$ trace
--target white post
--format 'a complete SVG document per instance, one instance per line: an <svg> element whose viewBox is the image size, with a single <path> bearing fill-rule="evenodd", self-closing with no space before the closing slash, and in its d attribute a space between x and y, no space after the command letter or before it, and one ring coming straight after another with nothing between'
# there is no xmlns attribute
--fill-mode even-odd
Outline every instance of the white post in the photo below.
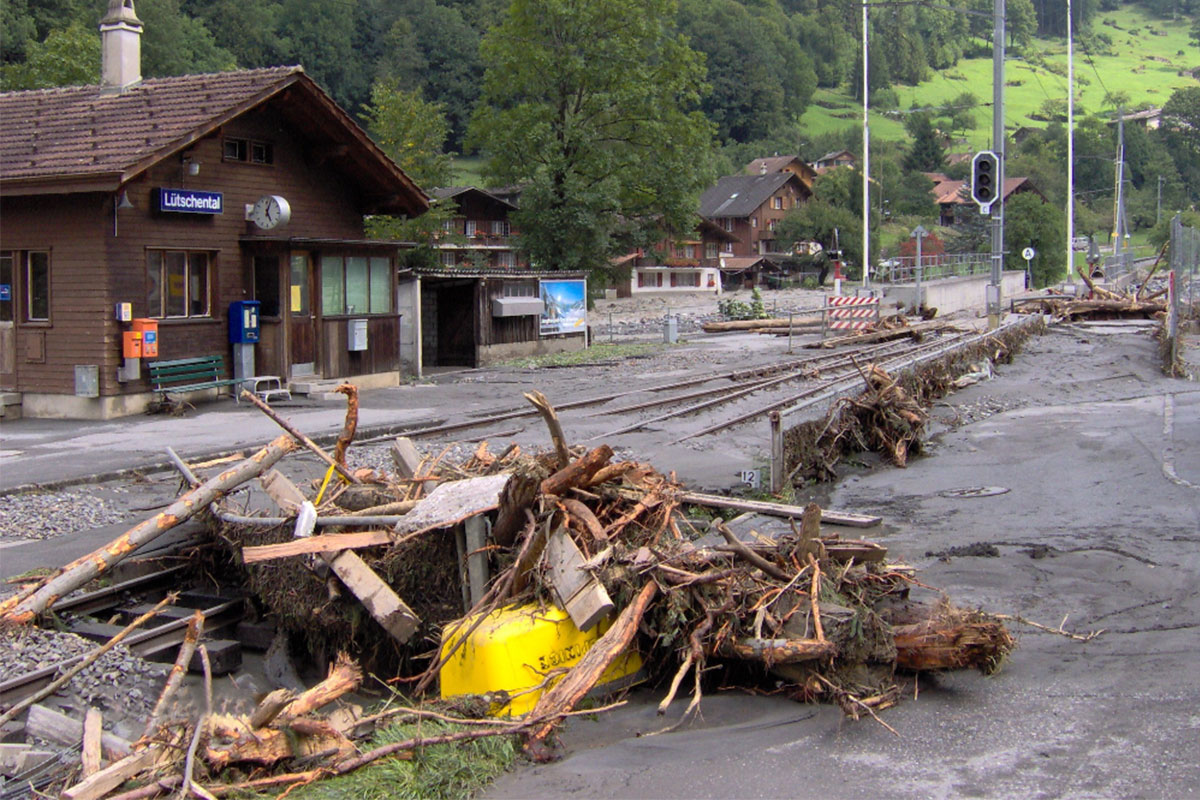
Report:
<svg viewBox="0 0 1200 800"><path fill-rule="evenodd" d="M1073 170L1074 148L1074 106L1073 89L1074 85L1073 68L1073 28L1071 0L1066 0L1067 15L1068 61L1067 65L1068 73L1068 130L1067 153L1068 157L1067 172L1068 191L1067 196L1067 280L1073 283L1073 242L1075 237L1074 218L1074 179Z"/></svg>
<svg viewBox="0 0 1200 800"><path fill-rule="evenodd" d="M870 286L869 270L870 266L869 198L869 99L868 40L868 4L864 2L862 8L862 37L863 59L862 85L863 97L863 163L862 167L863 221L863 245L862 262L863 274L862 285L866 287Z"/></svg>

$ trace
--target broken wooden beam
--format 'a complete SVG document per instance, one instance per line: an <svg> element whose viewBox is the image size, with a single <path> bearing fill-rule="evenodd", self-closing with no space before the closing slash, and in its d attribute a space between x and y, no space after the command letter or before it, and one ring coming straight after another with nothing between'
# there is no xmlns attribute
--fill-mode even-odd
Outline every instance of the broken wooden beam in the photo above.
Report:
<svg viewBox="0 0 1200 800"><path fill-rule="evenodd" d="M400 643L406 643L419 628L420 620L408 605L351 549L332 556L325 554L320 555L341 581L380 625Z"/></svg>
<svg viewBox="0 0 1200 800"><path fill-rule="evenodd" d="M716 508L724 508L747 512L755 512L780 517L802 519L804 514L804 507L798 505L741 499L696 492L683 492L679 499L687 504ZM851 527L866 528L881 524L882 517L827 509L821 509L821 522Z"/></svg>
<svg viewBox="0 0 1200 800"><path fill-rule="evenodd" d="M242 551L243 562L247 564L298 555L317 553L334 553L343 551L391 544L396 539L392 531L367 531L363 532L330 534L297 538L290 541L275 544L244 547Z"/></svg>
<svg viewBox="0 0 1200 800"><path fill-rule="evenodd" d="M36 704L30 707L25 722L25 732L28 736L68 747L78 744L84 736L84 722L45 706ZM132 753L132 742L112 733L102 732L99 741L101 754L111 761L116 761Z"/></svg>
<svg viewBox="0 0 1200 800"><path fill-rule="evenodd" d="M562 606L580 631L589 630L613 611L614 605L606 590L593 575L584 568L585 560L582 554L564 528L559 528L548 539L544 555L547 568L547 576Z"/></svg>

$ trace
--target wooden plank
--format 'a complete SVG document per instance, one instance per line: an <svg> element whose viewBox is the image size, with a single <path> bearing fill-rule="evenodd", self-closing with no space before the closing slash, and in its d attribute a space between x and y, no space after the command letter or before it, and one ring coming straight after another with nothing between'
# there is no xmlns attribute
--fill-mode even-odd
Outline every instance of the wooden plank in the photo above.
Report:
<svg viewBox="0 0 1200 800"><path fill-rule="evenodd" d="M401 643L407 642L420 625L419 618L379 576L354 552L347 550L335 556L325 555L321 556L342 582L359 600L376 621L391 635Z"/></svg>
<svg viewBox="0 0 1200 800"><path fill-rule="evenodd" d="M86 712L82 728L81 769L82 777L86 778L100 771L102 722L101 712L93 707L89 707Z"/></svg>
<svg viewBox="0 0 1200 800"><path fill-rule="evenodd" d="M709 507L732 509L742 511L755 512L775 516L802 519L805 507L795 505L742 499L695 492L684 492L680 498L684 503ZM850 527L863 528L873 527L881 524L882 517L828 509L822 509L821 519L822 523L842 525Z"/></svg>
<svg viewBox="0 0 1200 800"><path fill-rule="evenodd" d="M443 483L438 486L396 525L395 531L399 536L452 526L469 518L499 508L501 491L509 479L510 472L495 475Z"/></svg>
<svg viewBox="0 0 1200 800"><path fill-rule="evenodd" d="M126 781L153 767L158 757L158 752L154 746L134 753L85 779L79 783L65 790L61 796L64 800L98 800Z"/></svg>
<svg viewBox="0 0 1200 800"><path fill-rule="evenodd" d="M296 513L306 499L302 492L292 482L276 469L271 469L260 478L260 485L265 493L284 511L290 513Z"/></svg>
<svg viewBox="0 0 1200 800"><path fill-rule="evenodd" d="M389 544L394 541L394 534L389 531L368 531L355 533L331 534L298 538L287 542L268 545L244 547L242 553L244 563L253 563L280 558L311 553L333 553L349 550Z"/></svg>
<svg viewBox="0 0 1200 800"><path fill-rule="evenodd" d="M421 461L421 457L412 441L407 437L397 437L390 446L390 453L398 474L402 478L414 478Z"/></svg>
<svg viewBox="0 0 1200 800"><path fill-rule="evenodd" d="M584 567L585 560L581 552L563 528L559 528L548 539L544 557L547 565L548 577L561 604L581 631L587 631L614 610L614 605L605 589Z"/></svg>

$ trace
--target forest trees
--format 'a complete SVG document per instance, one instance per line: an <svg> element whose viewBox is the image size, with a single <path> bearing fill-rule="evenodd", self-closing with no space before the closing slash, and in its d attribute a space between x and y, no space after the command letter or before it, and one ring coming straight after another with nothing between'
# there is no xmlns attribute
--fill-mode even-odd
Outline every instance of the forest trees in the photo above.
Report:
<svg viewBox="0 0 1200 800"><path fill-rule="evenodd" d="M481 104L471 124L469 139L487 155L486 172L494 181L526 185L514 221L533 264L544 269L587 270L606 264L609 257L650 229L690 230L699 191L711 178L706 167L713 129L699 108L705 75L701 58L673 28L674 6L669 0L514 0L505 19L485 35L481 50L486 69Z"/></svg>

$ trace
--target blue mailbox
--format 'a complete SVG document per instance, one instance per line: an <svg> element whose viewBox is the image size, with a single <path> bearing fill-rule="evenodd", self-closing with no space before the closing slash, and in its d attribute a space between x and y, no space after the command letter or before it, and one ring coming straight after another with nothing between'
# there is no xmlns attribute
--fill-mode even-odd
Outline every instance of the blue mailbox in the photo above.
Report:
<svg viewBox="0 0 1200 800"><path fill-rule="evenodd" d="M256 300L249 300L245 301L236 301L230 304L229 313L229 341L234 344L255 343L259 342L260 332L259 318L261 302Z"/></svg>

